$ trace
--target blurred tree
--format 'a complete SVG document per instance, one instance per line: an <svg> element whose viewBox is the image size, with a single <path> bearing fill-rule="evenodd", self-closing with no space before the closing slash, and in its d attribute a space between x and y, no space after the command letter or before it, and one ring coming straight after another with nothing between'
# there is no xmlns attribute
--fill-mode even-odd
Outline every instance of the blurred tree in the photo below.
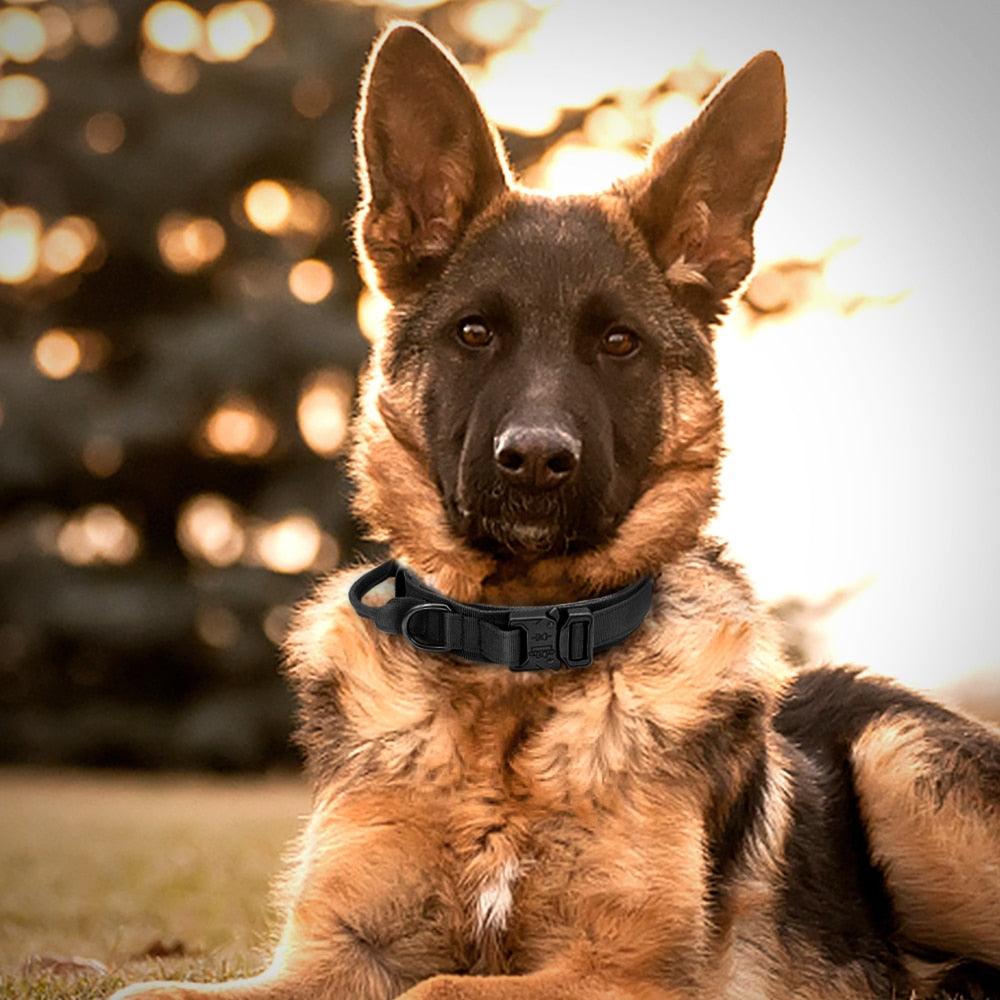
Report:
<svg viewBox="0 0 1000 1000"><path fill-rule="evenodd" d="M0 82L4 171L0 180L0 260L3 318L0 342L0 705L0 755L6 759L118 764L258 767L286 754L290 705L276 670L277 650L289 606L303 594L311 575L350 557L357 544L340 460L353 375L366 350L354 310L359 290L345 228L355 197L350 131L359 74L376 27L371 10L333 4L240 5L88 3L0 10L0 42L11 59ZM33 65L31 42L40 27L42 58Z"/></svg>

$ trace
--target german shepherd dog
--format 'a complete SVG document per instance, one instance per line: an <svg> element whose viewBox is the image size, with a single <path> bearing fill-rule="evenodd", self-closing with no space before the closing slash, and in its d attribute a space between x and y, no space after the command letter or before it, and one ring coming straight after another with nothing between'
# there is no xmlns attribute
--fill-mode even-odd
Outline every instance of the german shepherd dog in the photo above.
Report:
<svg viewBox="0 0 1000 1000"><path fill-rule="evenodd" d="M521 673L424 652L376 630L350 608L347 591L364 566L335 572L299 610L287 644L287 671L301 704L300 738L315 787L313 810L285 883L286 919L274 961L256 978L215 985L148 983L118 995L177 1000L217 993L227 1000L618 1000L928 997L943 989L995 990L1000 966L1000 734L854 667L792 670L774 624L704 527L714 506L722 441L722 411L713 380L713 328L752 266L752 230L780 160L786 121L783 64L772 51L759 54L718 89L691 126L655 150L645 171L593 196L549 197L518 186L470 87L450 55L419 27L400 23L380 37L367 68L357 123L362 200L355 231L361 263L393 307L363 375L349 456L357 511L398 560L455 600L492 604L546 604L594 597L651 574L653 606L640 628L586 668Z"/></svg>

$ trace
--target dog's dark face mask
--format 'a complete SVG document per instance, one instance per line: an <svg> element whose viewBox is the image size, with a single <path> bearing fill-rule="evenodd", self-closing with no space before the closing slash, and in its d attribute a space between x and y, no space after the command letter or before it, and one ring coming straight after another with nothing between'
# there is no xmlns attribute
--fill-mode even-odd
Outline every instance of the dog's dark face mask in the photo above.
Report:
<svg viewBox="0 0 1000 1000"><path fill-rule="evenodd" d="M380 406L392 433L421 457L453 532L473 547L497 557L528 560L595 549L612 538L645 490L672 466L705 463L711 487L701 507L710 507L719 445L710 328L752 263L751 229L776 167L783 139L784 99L780 62L771 54L756 58L721 91L693 126L658 150L648 171L601 195L553 199L517 189L475 98L449 56L418 28L403 25L384 36L369 66L358 122L364 195L356 237L363 262L393 306L380 362L386 390Z"/></svg>
<svg viewBox="0 0 1000 1000"><path fill-rule="evenodd" d="M615 238L606 216L585 200L562 202L519 200L456 253L442 277L430 284L417 310L399 325L396 365L422 367L420 407L431 470L454 528L474 545L500 555L560 554L598 546L613 533L636 499L660 441L665 387L681 369L698 378L711 379L711 353L705 337L674 302L651 264Z"/></svg>

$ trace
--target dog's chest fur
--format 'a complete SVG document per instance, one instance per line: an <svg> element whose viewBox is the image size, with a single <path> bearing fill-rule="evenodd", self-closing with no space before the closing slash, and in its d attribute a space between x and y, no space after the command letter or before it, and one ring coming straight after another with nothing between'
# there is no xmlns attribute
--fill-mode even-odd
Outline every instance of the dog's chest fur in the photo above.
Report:
<svg viewBox="0 0 1000 1000"><path fill-rule="evenodd" d="M771 662L737 581L713 567L712 582L681 601L666 580L643 629L588 669L526 676L419 655L396 638L373 633L349 608L302 618L298 634L310 651L326 650L323 658L292 658L308 727L301 735L320 785L343 804L350 817L335 820L395 852L401 829L413 832L397 863L412 872L413 890L405 909L427 948L444 939L461 972L526 973L581 940L592 950L595 941L610 954L643 948L662 962L679 925L695 928L705 925L703 885L706 782L692 777L710 767L724 787L759 732L746 724L762 713L760 660ZM385 904L373 899L371 919L380 929ZM643 913L640 932L622 914ZM388 886L395 907L402 905L399 885ZM365 937L383 937L374 926Z"/></svg>
<svg viewBox="0 0 1000 1000"><path fill-rule="evenodd" d="M560 683L513 689L498 698L454 703L429 728L413 759L412 783L428 789L426 811L441 842L445 893L452 901L451 923L462 947L467 971L478 973L526 972L541 965L578 932L580 913L617 897L654 912L665 898L678 908L700 909L696 879L678 880L674 872L696 870L701 863L700 831L678 819L693 812L680 776L651 752L649 719L622 704L631 697L623 678L610 671L595 671L585 677L562 677Z"/></svg>

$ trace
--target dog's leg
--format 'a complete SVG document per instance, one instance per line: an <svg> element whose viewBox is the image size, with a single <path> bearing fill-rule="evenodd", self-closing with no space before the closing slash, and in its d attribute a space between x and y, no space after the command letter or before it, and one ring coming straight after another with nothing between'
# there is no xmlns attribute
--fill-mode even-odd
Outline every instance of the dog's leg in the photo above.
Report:
<svg viewBox="0 0 1000 1000"><path fill-rule="evenodd" d="M271 966L257 977L220 984L152 983L130 987L116 994L112 1000L202 1000L207 995L226 1000L390 1000L425 978L456 967L450 952L450 938L440 902L441 878L433 860L439 847L427 819L413 804L384 790L347 796L333 794L318 803L302 838L299 859L286 880L287 914L283 934Z"/></svg>
<svg viewBox="0 0 1000 1000"><path fill-rule="evenodd" d="M852 743L851 757L858 796L874 859L883 869L904 936L919 945L1000 966L1000 733L911 695L906 704L873 720Z"/></svg>
<svg viewBox="0 0 1000 1000"><path fill-rule="evenodd" d="M683 1000L701 995L694 991L668 987L637 979L633 981L624 976L611 977L575 972L571 969L549 969L522 976L472 976L438 975L421 983L401 995L400 1000Z"/></svg>

